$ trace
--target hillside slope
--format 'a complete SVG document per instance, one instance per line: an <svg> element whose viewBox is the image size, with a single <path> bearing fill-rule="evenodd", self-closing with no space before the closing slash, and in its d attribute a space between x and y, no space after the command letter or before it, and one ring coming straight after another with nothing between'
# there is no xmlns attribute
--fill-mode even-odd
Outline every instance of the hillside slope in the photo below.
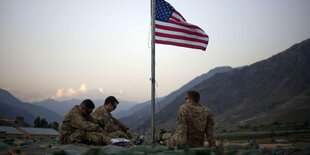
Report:
<svg viewBox="0 0 310 155"><path fill-rule="evenodd" d="M59 123L62 121L62 117L56 113L52 111L42 107L27 103L24 103L19 100L7 91L2 89L0 89L0 105L1 109L0 111L0 115L4 117L13 118L20 116L24 117L26 123L30 124L28 125L33 125L35 117L40 116L41 118L45 118L48 122L52 122L55 121Z"/></svg>
<svg viewBox="0 0 310 155"><path fill-rule="evenodd" d="M180 88L166 96L157 100L155 105L156 111L156 113L167 106L168 105L177 97L188 90L189 89L205 80L213 76L218 73L228 72L226 71L232 70L232 68L228 66L225 66L221 67L217 67L202 75L197 77L184 85ZM151 108L151 100L146 102L138 105L132 108L128 111L126 112L126 111L123 113L128 113L130 115L126 115L121 118L121 122L122 121L126 124L132 129L134 130L141 125L150 118Z"/></svg>
<svg viewBox="0 0 310 155"><path fill-rule="evenodd" d="M251 65L216 75L208 79L193 87L192 89L199 91L201 95L201 104L207 106L213 110L216 122L218 127L228 127L246 124L262 124L271 123L275 121L287 122L302 121L310 121L308 114L310 111L310 49L310 38L285 50L285 51L271 57L271 58L258 62ZM156 114L156 125L163 127L175 127L177 113L180 106L184 101L185 93L183 93L163 109ZM143 129L150 127L149 119L139 127Z"/></svg>

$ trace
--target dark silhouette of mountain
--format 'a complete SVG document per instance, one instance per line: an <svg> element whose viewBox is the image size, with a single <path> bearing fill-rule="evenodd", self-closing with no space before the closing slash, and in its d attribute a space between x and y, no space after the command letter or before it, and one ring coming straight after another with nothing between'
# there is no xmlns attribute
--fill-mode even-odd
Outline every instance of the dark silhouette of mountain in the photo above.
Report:
<svg viewBox="0 0 310 155"><path fill-rule="evenodd" d="M54 122L52 121L60 122L63 118L56 113L47 109L31 104L27 103L24 103L19 100L7 91L2 89L0 89L0 107L1 105L0 115L4 117L13 118L20 116L24 117L26 123L27 123L33 126L35 117L40 116L41 118L45 118L48 122Z"/></svg>
<svg viewBox="0 0 310 155"><path fill-rule="evenodd" d="M112 111L112 115L117 118L121 118L118 116L121 115L126 111L133 107L134 106L138 104L138 102L127 101L125 100L118 99L119 103L120 102L117 106L116 110ZM103 105L104 103L104 99L101 103L100 101L100 105Z"/></svg>
<svg viewBox="0 0 310 155"><path fill-rule="evenodd" d="M185 92L194 86L211 77L218 73L228 72L226 71L232 70L232 68L227 66L223 66L225 67L218 67L211 70L209 72L197 77L186 84L179 89L171 93L165 97L161 99L159 99L155 105L156 109L156 112L158 112L169 104L177 97L181 94ZM150 118L151 108L151 101L147 101L147 102L137 105L129 110L125 112L123 112L128 114L119 119L126 124L130 128L134 130L141 125Z"/></svg>
<svg viewBox="0 0 310 155"><path fill-rule="evenodd" d="M74 99L63 101L57 101L52 99L48 99L43 101L32 103L34 104L45 108L55 112L61 116L63 117L70 109L76 105L78 105L80 104L82 100L80 99ZM116 110L111 113L114 115L116 115L121 112L130 108L137 103L135 102L126 101L122 100L117 100L120 102ZM101 100L93 100L94 103L96 108L104 104L104 101L105 99Z"/></svg>
<svg viewBox="0 0 310 155"><path fill-rule="evenodd" d="M288 49L268 59L240 68L232 70L228 72L217 74L195 86L192 89L200 92L201 98L200 103L212 109L218 127L231 127L246 124L268 124L276 121L283 122L297 122L310 121L308 114L310 111L310 58L310 38L298 44L296 44ZM155 122L158 127L175 127L177 114L180 105L184 103L185 93L182 93L163 109L157 113ZM150 128L149 119L139 128Z"/></svg>
<svg viewBox="0 0 310 155"><path fill-rule="evenodd" d="M146 101L146 102L136 105L127 111L122 113L126 116L121 117L120 120L121 121L128 126L131 130L135 130L138 126L142 125L143 122L147 120L148 116L146 115L150 115L150 111L151 111L150 107L151 101Z"/></svg>
<svg viewBox="0 0 310 155"><path fill-rule="evenodd" d="M13 107L9 105L2 102L0 104L0 113L1 117L12 119L14 120L16 117L21 116L23 117L25 122L33 122L35 120L35 116L31 113L23 109L17 107Z"/></svg>
<svg viewBox="0 0 310 155"><path fill-rule="evenodd" d="M144 109L145 109L149 106L150 102L151 101L147 101L142 103L137 104L126 110L123 110L118 112L114 114L114 117L119 118L128 118L126 117L134 114L140 111L144 111Z"/></svg>
<svg viewBox="0 0 310 155"><path fill-rule="evenodd" d="M63 101L58 101L51 99L47 99L42 101L33 103L33 104L38 106L43 107L50 110L55 112L59 115L63 117L73 106L77 105L82 101L78 99L74 99Z"/></svg>

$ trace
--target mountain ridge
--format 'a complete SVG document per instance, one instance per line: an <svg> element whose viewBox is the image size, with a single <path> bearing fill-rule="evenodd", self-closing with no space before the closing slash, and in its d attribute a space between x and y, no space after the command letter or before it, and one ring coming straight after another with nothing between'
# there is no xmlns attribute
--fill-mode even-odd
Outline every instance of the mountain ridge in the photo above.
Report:
<svg viewBox="0 0 310 155"><path fill-rule="evenodd" d="M59 123L62 119L63 118L56 113L52 111L45 108L41 107L31 104L22 102L10 93L4 89L0 89L0 103L1 109L0 114L4 116L2 117L14 118L18 116L20 116L24 117L26 123L30 124L28 125L32 125L35 123L33 122L35 117L40 116L41 118L45 118L48 122L52 122L55 121Z"/></svg>
<svg viewBox="0 0 310 155"><path fill-rule="evenodd" d="M201 104L209 107L213 112L218 127L233 127L248 123L260 124L267 123L271 123L274 121L310 121L306 114L310 112L310 108L306 103L310 103L310 71L307 66L310 66L310 39L294 45L284 51L269 58L255 63L254 64L215 75L210 78L191 88L200 92L201 98ZM175 127L178 109L184 101L185 92L156 114L155 121L156 126L163 127ZM138 128L145 129L151 127L148 119Z"/></svg>
<svg viewBox="0 0 310 155"><path fill-rule="evenodd" d="M61 116L65 116L65 115L73 106L78 105L81 103L82 99L73 99L61 101L57 101L52 99L47 99L45 100L32 103L39 106L53 111L60 115ZM136 104L136 102L127 101L118 99L119 103L120 102L116 110L112 112L112 113L116 115L121 112L125 110L127 110ZM91 101L93 101L95 105L95 109L96 108L104 104L104 99L95 99Z"/></svg>
<svg viewBox="0 0 310 155"><path fill-rule="evenodd" d="M188 82L178 89L172 92L166 96L157 100L157 101L156 105L155 103L156 113L167 106L173 100L181 94L186 91L190 88L204 80L209 78L215 75L216 74L228 71L232 69L231 67L227 66L223 66L221 67L217 67L208 71L208 72L201 75ZM132 113L131 115L127 115L119 119L123 122L130 128L134 130L136 130L138 126L139 126L146 121L150 119L151 101L146 101L140 105L139 110L135 109L131 109L133 110L125 113Z"/></svg>

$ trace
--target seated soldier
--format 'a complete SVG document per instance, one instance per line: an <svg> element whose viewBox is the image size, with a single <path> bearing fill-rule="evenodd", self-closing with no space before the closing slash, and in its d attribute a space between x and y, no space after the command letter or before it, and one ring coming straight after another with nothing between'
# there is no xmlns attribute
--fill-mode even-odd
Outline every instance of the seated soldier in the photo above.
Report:
<svg viewBox="0 0 310 155"><path fill-rule="evenodd" d="M119 104L118 100L113 96L110 96L105 99L104 105L101 106L96 109L95 110L92 114L92 116L100 122L100 123L105 124L105 130L110 134L116 135L116 136L124 138L129 139L133 142L136 141L133 139L133 135L131 132L128 127L127 127L117 119L112 116L111 113L111 112L117 108L117 104Z"/></svg>
<svg viewBox="0 0 310 155"><path fill-rule="evenodd" d="M90 116L92 115L90 115L95 107L94 103L89 99L86 99L79 104L81 105L77 105L72 108L65 117L61 125L60 130L60 136L59 140L61 144L78 143L84 143L90 145L105 145L110 144L113 142L111 140L113 136L112 136L105 132L103 128L99 126L95 119Z"/></svg>
<svg viewBox="0 0 310 155"><path fill-rule="evenodd" d="M204 147L205 133L207 136L209 147L215 146L215 141L213 135L213 127L214 123L212 114L210 110L206 107L199 104L200 96L199 92L193 91L188 91L185 99L185 103L180 108L178 114L178 123L174 134L170 133L165 133L164 129L156 129L156 140L161 143L169 147L173 147L179 144L184 144L190 147Z"/></svg>

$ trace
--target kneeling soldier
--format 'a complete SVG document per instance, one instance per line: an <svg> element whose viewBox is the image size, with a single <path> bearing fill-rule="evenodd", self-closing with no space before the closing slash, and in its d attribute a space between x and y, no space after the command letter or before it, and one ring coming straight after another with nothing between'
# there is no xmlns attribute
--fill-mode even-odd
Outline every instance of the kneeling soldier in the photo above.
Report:
<svg viewBox="0 0 310 155"><path fill-rule="evenodd" d="M65 117L60 128L60 136L59 140L61 144L80 143L84 143L90 145L104 145L111 144L111 139L116 137L110 135L101 127L100 126L94 118L90 115L95 107L94 103L89 99L86 99L79 104L81 105L77 105L72 108Z"/></svg>

